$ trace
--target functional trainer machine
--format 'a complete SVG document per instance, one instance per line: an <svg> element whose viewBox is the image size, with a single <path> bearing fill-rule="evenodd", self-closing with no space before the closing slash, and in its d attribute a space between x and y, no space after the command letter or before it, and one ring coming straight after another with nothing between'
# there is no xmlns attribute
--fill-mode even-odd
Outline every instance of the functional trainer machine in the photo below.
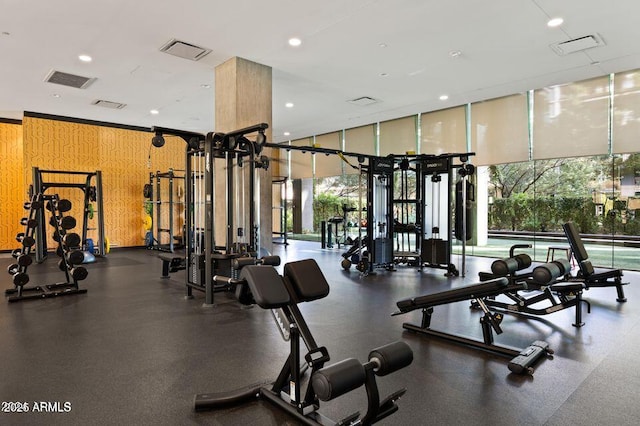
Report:
<svg viewBox="0 0 640 426"><path fill-rule="evenodd" d="M195 398L195 411L201 411L237 404L257 398L265 399L279 408L284 410L302 424L313 425L370 425L394 413L398 408L396 402L407 390L402 389L393 393L381 401L375 378L390 374L411 364L413 357L412 351L406 343L399 341L372 350L364 364L353 357L325 366L331 360L327 348L317 344L297 304L319 299L328 295L330 287L314 259L287 263L284 267L284 273L281 277L274 268L267 266L245 266L237 279L219 277L222 282L232 281L248 287L256 303L264 309L271 309L277 324L286 340L290 341L290 352L275 382L269 385L259 384L231 392L198 394ZM358 411L346 417L339 422L334 422L319 412L320 401L329 401L365 385L367 396L367 413L362 417ZM311 372L305 391L302 379L304 370L300 362L301 353L300 347L301 339L307 349L304 359Z"/></svg>
<svg viewBox="0 0 640 426"><path fill-rule="evenodd" d="M218 286L213 277L217 275L233 276L232 262L236 259L248 256L258 258L265 254L260 245L260 179L259 170L268 168L269 159L261 154L266 139L264 133L269 125L262 123L227 133L210 133L206 135L158 127L151 128L156 133L151 143L158 148L164 145L163 135L173 135L181 137L186 143L185 194L186 251L184 259L186 272L187 297L192 297L194 289L205 293L205 306L212 306L214 302L214 292L227 290L226 286ZM180 269L173 257L169 258L165 255L163 259L163 277L166 266L174 270ZM216 182L222 182L223 194L216 192ZM250 134L255 134L255 140L247 139ZM215 227L222 222L224 226Z"/></svg>

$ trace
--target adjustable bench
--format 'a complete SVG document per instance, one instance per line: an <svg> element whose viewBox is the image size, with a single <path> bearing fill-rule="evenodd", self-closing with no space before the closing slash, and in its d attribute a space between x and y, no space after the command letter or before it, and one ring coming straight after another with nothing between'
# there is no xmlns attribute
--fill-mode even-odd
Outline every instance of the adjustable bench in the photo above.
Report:
<svg viewBox="0 0 640 426"><path fill-rule="evenodd" d="M627 302L622 285L628 284L628 282L622 282L623 271L619 269L603 270L596 271L590 261L586 250L576 226L573 222L568 222L563 225L563 229L568 240L572 251L579 267L579 272L576 279L584 282L586 290L590 287L616 287L617 293L617 302Z"/></svg>
<svg viewBox="0 0 640 426"><path fill-rule="evenodd" d="M317 345L297 305L326 297L329 293L329 285L314 259L288 263L284 267L284 276L280 276L273 267L260 265L247 265L241 270L239 280L228 278L229 282L246 283L255 301L260 307L271 310L283 335L290 343L290 352L275 382L269 385L261 384L230 392L197 395L195 399L195 411L201 411L251 400L257 397L265 399L292 415L300 424L355 424L370 425L394 413L398 408L396 402L407 390L402 389L393 393L380 402L375 376L384 376L407 366L413 361L413 353L406 343L398 341L373 350L364 364L353 357L325 366L330 360L328 349ZM319 412L320 401L328 401L365 385L368 403L366 414L361 417L359 411L335 423ZM304 358L306 365L311 368L311 375L304 392L302 379L303 371L300 362L300 344L302 340L308 351Z"/></svg>
<svg viewBox="0 0 640 426"><path fill-rule="evenodd" d="M502 293L513 302L503 302L492 297L484 299L485 304L503 312L526 315L545 315L569 308L575 307L575 320L572 326L579 327L584 325L582 318L582 304L587 305L587 311L590 312L590 303L581 297L586 286L580 281L573 281L568 279L572 267L568 260L562 259L546 263L525 272L521 271L532 265L531 258L526 254L519 254L509 258L496 260L491 264L492 273L480 272L480 279L484 280L504 277L508 279L510 283L519 283L524 284L525 288L516 287ZM478 304L472 301L472 306L477 308ZM539 303L545 303L543 308Z"/></svg>
<svg viewBox="0 0 640 426"><path fill-rule="evenodd" d="M504 277L500 277L483 282L445 291L401 300L397 302L398 311L392 315L398 315L421 309L422 313L422 319L420 325L404 323L403 328L416 333L432 336L513 358L508 367L513 373L533 373L532 366L542 357L553 352L545 342L537 341L523 351L513 348L494 344L493 332L501 335L502 331L500 324L503 318L502 314L491 312L485 303L486 298L493 297L526 288L526 283L515 283ZM465 300L474 300L484 313L480 320L483 336L483 341L435 330L430 327L434 306L458 302Z"/></svg>

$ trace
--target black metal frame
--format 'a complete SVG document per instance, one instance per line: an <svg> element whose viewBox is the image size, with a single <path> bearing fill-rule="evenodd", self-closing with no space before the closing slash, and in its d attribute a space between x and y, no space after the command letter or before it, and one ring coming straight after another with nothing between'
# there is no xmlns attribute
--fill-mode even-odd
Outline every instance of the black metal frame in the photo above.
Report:
<svg viewBox="0 0 640 426"><path fill-rule="evenodd" d="M249 183L248 187L249 199L253 201L259 184L258 177L258 169L268 167L267 159L260 156L265 140L264 132L269 127L266 122L227 133L209 133L205 136L201 134L159 127L151 128L156 136L169 135L179 136L187 143L185 155L185 195L186 251L185 255L187 297L192 297L194 289L205 293L204 306L214 306L214 292L228 291L228 286L216 284L214 275L234 275L231 265L234 259L248 255L256 257L260 248L259 233L259 205L253 205L249 210L248 224L250 229L241 232L248 232L248 244L242 245L235 243L235 231L240 232L233 223L234 207L228 198L235 190L234 172L238 166L248 167ZM217 244L215 237L215 224L216 220L214 207L219 198L215 193L214 181L216 172L214 159L224 159L226 167L226 189L227 197L222 198L226 203L226 228L224 245ZM194 192L196 188L203 188L203 192L195 200ZM194 219L196 214L203 214L203 223ZM198 170L194 170L192 161L200 161ZM247 136L253 134L258 135L255 141L249 140ZM197 211L202 207L204 212Z"/></svg>
<svg viewBox="0 0 640 426"><path fill-rule="evenodd" d="M41 193L35 193L30 199L30 208L28 219L35 220L41 219L44 225L44 218L37 216L43 214L42 210L49 202L51 207L51 218L55 219L50 222L59 237L57 242L59 250L62 254L59 267L65 274L66 281L52 284L31 286L21 286L15 285L13 289L9 289L5 290L5 295L9 296L7 300L10 302L57 297L70 295L87 293L87 289L80 288L78 282L70 272L72 267L67 258L68 248L64 246L62 236L67 232L60 227L60 219L65 215L57 209L59 198L57 194L49 195L45 195ZM25 236L29 236L36 237L37 243L37 229L41 229L41 234L44 235L44 231L40 223L34 228L26 227ZM22 255L30 255L31 249L30 245L22 248ZM27 266L19 266L19 272L27 274Z"/></svg>
<svg viewBox="0 0 640 426"><path fill-rule="evenodd" d="M154 188L151 199L146 201L152 205L152 217L154 216L151 232L153 245L147 248L172 253L176 249L181 248L182 244L175 245L174 218L174 207L180 205L184 205L184 203L174 201L174 180L178 179L186 182L185 175L179 173L184 173L184 170L169 169L167 172L162 172L150 173L149 184ZM163 227L162 214L162 205L168 205L168 227ZM167 180L168 190L168 200L162 200L162 181ZM161 235L167 234L169 243L164 244ZM182 242L186 237L182 235Z"/></svg>
<svg viewBox="0 0 640 426"><path fill-rule="evenodd" d="M97 216L97 229L98 233L97 252L100 256L106 256L107 252L107 247L105 239L105 227L103 213L103 201L102 178L101 171L89 172L52 170L42 170L37 167L33 167L32 173L33 179L33 183L31 189L32 195L39 193L45 194L50 188L77 188L84 192L84 205L83 210L81 244L86 245L88 230L88 224L90 212L89 205L91 202L91 195L92 187L95 187L95 196L97 208L94 212ZM40 263L47 259L47 240L44 230L46 225L44 221L44 205L39 208L37 214L38 226L36 232L36 247L35 252L36 262ZM53 182L44 180L42 174L85 176L85 182L81 183Z"/></svg>

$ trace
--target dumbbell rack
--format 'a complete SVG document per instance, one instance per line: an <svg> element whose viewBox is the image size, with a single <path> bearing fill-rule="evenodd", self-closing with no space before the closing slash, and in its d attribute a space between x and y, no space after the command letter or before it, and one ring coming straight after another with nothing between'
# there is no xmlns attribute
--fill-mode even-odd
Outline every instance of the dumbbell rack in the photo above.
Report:
<svg viewBox="0 0 640 426"><path fill-rule="evenodd" d="M12 255L18 262L10 265L7 270L13 277L14 289L6 289L5 294L9 302L13 302L32 299L38 299L86 293L87 289L79 288L78 281L85 279L88 273L85 267L75 265L83 262L84 256L81 251L73 249L80 244L80 238L78 234L67 231L75 227L75 219L71 216L64 216L64 212L70 210L70 202L66 200L60 200L58 195L44 195L38 192L24 206L29 212L27 217L22 218L21 222L25 227L25 232L17 234L16 238L23 246L12 251ZM56 252L61 258L57 265L64 273L67 281L43 286L25 286L29 282L28 267L33 262L31 251L36 242L35 239L36 229L38 225L37 213L45 204L51 212L50 225L55 228L54 237L58 244Z"/></svg>

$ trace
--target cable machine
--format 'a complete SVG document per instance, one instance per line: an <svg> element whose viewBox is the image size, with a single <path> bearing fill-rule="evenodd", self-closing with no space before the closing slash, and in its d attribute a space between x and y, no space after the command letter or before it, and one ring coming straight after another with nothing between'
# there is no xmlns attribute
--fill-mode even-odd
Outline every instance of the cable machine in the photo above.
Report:
<svg viewBox="0 0 640 426"><path fill-rule="evenodd" d="M193 289L205 292L205 306L213 305L215 291L229 291L229 286L216 283L215 276L222 275L236 278L237 271L232 268L232 261L242 257L255 257L266 254L260 245L260 182L259 169L268 169L269 161L267 157L260 155L265 142L264 132L269 126L263 123L228 133L209 133L205 136L195 133L157 127L152 129L156 134L151 142L157 147L164 145L163 134L179 136L187 142L185 175L186 181L185 201L186 211L186 275L187 297L192 297ZM258 134L253 142L246 137L251 134ZM217 193L222 187L224 192Z"/></svg>
<svg viewBox="0 0 640 426"><path fill-rule="evenodd" d="M471 226L467 218L469 208L457 209L457 205L467 206L468 177L474 173L475 167L467 162L474 153L444 154L436 156L420 156L417 163L418 177L421 183L421 201L418 205L418 216L422 218L421 223L421 238L419 239L420 267L429 267L447 269L446 276L459 275L459 271L451 261L452 241L454 235L461 239L463 245L462 258L464 272L464 265L466 242L470 237ZM453 171L457 169L460 181L465 183L461 187L460 194L455 197L456 185ZM463 240L462 235L468 236ZM456 226L454 231L454 219Z"/></svg>

